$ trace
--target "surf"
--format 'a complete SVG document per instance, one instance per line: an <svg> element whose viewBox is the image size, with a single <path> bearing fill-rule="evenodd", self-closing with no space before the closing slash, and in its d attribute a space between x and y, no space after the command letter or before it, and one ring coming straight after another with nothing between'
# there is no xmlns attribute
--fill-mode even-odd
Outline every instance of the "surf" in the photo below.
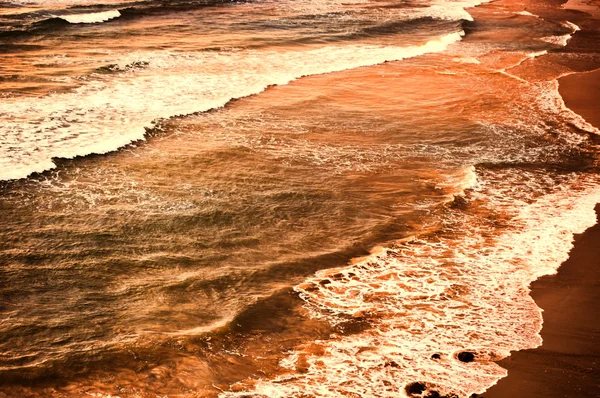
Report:
<svg viewBox="0 0 600 398"><path fill-rule="evenodd" d="M58 15L54 17L62 19L72 24L92 24L106 22L120 17L121 13L117 10L111 10L107 11L97 12L92 13L74 14Z"/></svg>

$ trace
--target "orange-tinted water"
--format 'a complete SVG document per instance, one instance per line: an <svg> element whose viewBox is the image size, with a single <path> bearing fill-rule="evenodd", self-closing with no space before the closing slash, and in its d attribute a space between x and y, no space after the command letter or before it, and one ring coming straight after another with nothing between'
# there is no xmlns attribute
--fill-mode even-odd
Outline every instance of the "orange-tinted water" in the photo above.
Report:
<svg viewBox="0 0 600 398"><path fill-rule="evenodd" d="M528 295L528 284L541 275L554 272L569 252L571 237L595 221L593 206L600 198L596 166L596 129L562 104L555 78L594 65L594 52L565 53L563 42L576 31L559 9L512 2L487 4L464 11L467 4L435 4L276 2L272 3L208 4L113 5L83 9L88 14L120 9L120 17L86 25L51 20L27 27L9 12L11 33L3 33L1 127L0 147L3 182L1 194L0 307L0 392L8 396L181 397L260 394L271 397L312 396L436 396L466 396L483 391L506 373L493 362L512 351L539 345L540 312ZM43 20L49 15L82 14L64 4L26 16ZM473 352L474 362L461 362L460 352ZM69 157L109 152L102 156Z"/></svg>

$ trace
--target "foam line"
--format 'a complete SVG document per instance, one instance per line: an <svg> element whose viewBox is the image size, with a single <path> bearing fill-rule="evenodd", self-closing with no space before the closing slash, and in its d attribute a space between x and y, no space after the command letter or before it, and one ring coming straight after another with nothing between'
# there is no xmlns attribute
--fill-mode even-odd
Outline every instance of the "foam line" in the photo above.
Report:
<svg viewBox="0 0 600 398"><path fill-rule="evenodd" d="M46 170L52 167L51 159L55 157L65 158L110 152L137 140L144 139L145 129L162 118L205 111L225 106L230 100L260 93L271 85L283 85L304 76L334 72L419 56L427 53L444 51L448 46L460 40L464 32L454 32L429 41L420 46L396 47L358 45L339 47L328 47L307 51L280 52L270 51L219 53L200 52L183 54L157 53L134 54L121 60L123 73L98 75L71 93L50 95L42 98L4 98L0 104L0 180L23 178L34 172ZM142 68L126 68L138 62L148 66Z"/></svg>
<svg viewBox="0 0 600 398"><path fill-rule="evenodd" d="M308 396L321 397L358 396L372 398L436 395L464 398L483 392L508 373L494 362L509 355L511 351L538 347L542 342L539 332L542 326L541 312L529 295L529 284L541 276L554 273L568 257L574 234L582 232L596 222L594 207L600 200L598 181L574 180L530 204L523 202L511 221L512 228L493 239L483 234L476 222L464 224L466 231L460 238L435 238L417 239L393 249L387 249L344 268L321 271L296 288L314 317L324 318L334 323L355 319L367 320L373 326L365 332L312 343L298 348L281 363L282 368L293 371L271 380L255 380L219 396L225 398L253 395L273 397ZM476 194L488 197L503 181L496 181L476 187ZM459 353L473 352L474 362L460 361ZM412 395L409 388L414 383L423 389L423 395ZM505 189L515 189L508 180Z"/></svg>

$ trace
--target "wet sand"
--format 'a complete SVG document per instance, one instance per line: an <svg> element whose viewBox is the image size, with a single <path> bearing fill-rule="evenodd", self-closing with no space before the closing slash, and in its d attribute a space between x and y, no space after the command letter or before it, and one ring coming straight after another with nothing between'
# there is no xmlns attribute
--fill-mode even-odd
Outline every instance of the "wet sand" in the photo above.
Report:
<svg viewBox="0 0 600 398"><path fill-rule="evenodd" d="M577 73L565 76L559 79L559 93L562 96L566 106L583 117L589 123L600 129L600 69L591 72Z"/></svg>

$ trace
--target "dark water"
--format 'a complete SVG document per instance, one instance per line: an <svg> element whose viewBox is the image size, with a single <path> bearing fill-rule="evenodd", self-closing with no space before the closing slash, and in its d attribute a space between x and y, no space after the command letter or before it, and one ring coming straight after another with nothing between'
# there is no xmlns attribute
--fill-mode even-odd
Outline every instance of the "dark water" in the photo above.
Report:
<svg viewBox="0 0 600 398"><path fill-rule="evenodd" d="M597 171L597 130L563 105L555 79L565 73L591 68L599 58L592 42L577 38L595 21L550 6L497 2L467 9L477 3L276 1L272 2L76 2L2 3L0 34L0 210L0 394L9 397L146 397L249 396L382 397L440 393L449 397L481 393L506 373L492 361L540 344L541 313L528 294L528 283L556 269L569 253L572 235L595 223L594 206L600 199ZM475 352L475 362L460 362L457 353Z"/></svg>

